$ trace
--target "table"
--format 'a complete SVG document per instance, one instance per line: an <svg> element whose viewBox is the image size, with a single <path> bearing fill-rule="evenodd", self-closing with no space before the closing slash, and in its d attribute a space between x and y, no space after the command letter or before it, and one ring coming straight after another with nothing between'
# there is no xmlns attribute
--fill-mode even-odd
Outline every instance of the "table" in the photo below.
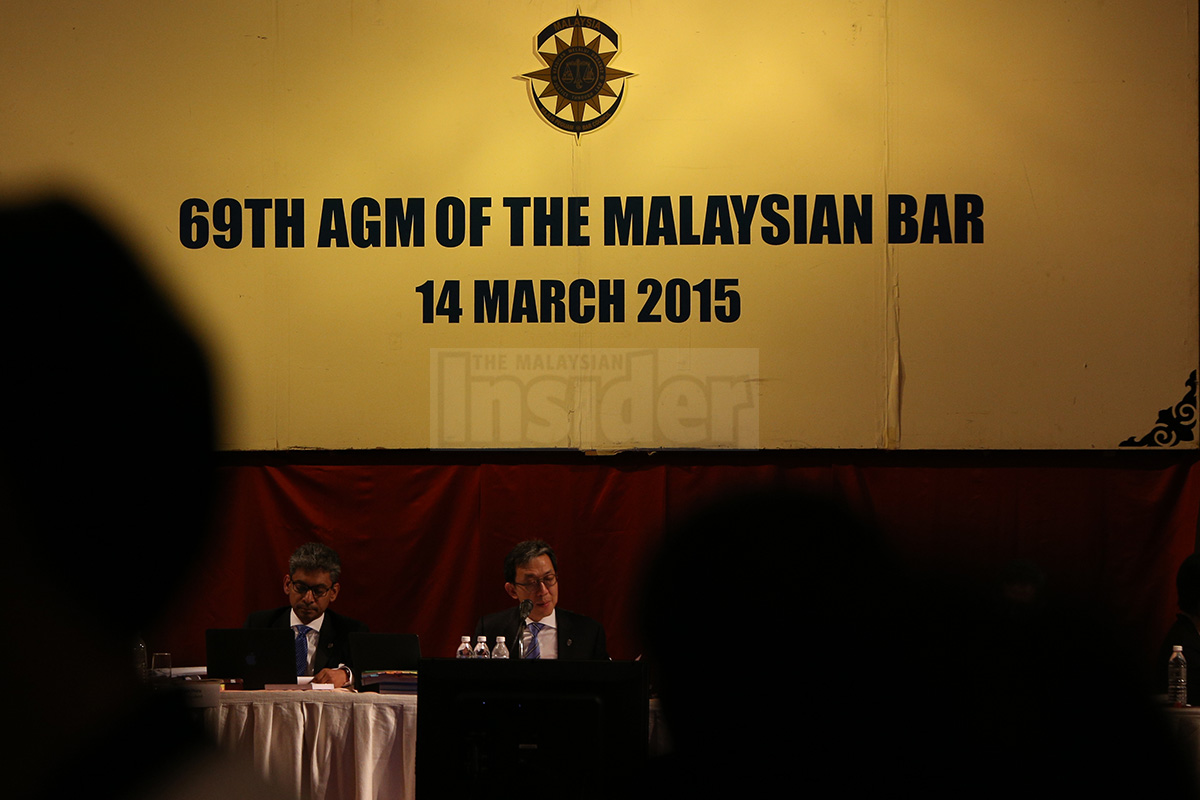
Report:
<svg viewBox="0 0 1200 800"><path fill-rule="evenodd" d="M204 709L205 722L221 747L251 759L258 774L287 793L304 800L416 800L415 777L417 722L417 695L390 695L336 691L225 691L220 693L216 706ZM650 754L657 755L669 749L658 700L650 701Z"/></svg>
<svg viewBox="0 0 1200 800"><path fill-rule="evenodd" d="M250 756L257 771L270 782L302 800L374 800L378 798L415 799L416 724L417 699L415 695L313 691L222 691L217 707L204 710L205 720L222 748Z"/></svg>
<svg viewBox="0 0 1200 800"><path fill-rule="evenodd" d="M1197 772L1197 780L1200 784L1200 707L1188 707L1186 708L1165 708L1166 717L1171 731L1185 754L1195 759L1193 763Z"/></svg>

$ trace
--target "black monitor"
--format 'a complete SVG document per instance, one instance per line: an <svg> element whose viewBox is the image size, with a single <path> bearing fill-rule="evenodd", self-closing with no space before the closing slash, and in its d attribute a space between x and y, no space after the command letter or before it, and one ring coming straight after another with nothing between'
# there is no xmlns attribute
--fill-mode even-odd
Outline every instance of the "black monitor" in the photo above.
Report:
<svg viewBox="0 0 1200 800"><path fill-rule="evenodd" d="M206 634L206 673L208 678L242 679L244 689L261 689L267 684L296 684L295 634L288 628L239 628L235 629L207 629Z"/></svg>
<svg viewBox="0 0 1200 800"><path fill-rule="evenodd" d="M355 677L355 688L359 691L379 691L379 685L370 686L363 683L363 676L366 672L384 670L417 670L420 658L419 638L417 634L402 634L359 632L351 632L349 639Z"/></svg>
<svg viewBox="0 0 1200 800"><path fill-rule="evenodd" d="M646 760L648 733L648 690L643 662L421 659L418 674L417 788L419 797L452 797L463 793L514 796L526 787L535 795L545 792L558 796L592 798L613 796L635 776Z"/></svg>

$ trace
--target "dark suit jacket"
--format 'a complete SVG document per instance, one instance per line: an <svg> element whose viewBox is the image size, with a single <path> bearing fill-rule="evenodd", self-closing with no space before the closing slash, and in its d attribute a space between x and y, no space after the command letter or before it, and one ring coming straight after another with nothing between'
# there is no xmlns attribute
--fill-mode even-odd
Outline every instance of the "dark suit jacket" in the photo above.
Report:
<svg viewBox="0 0 1200 800"><path fill-rule="evenodd" d="M343 664L353 669L349 640L350 632L368 632L368 627L363 623L341 615L331 610L326 610L320 632L314 662L314 675L326 667L335 668ZM289 628L291 606L275 609L250 613L244 628Z"/></svg>
<svg viewBox="0 0 1200 800"><path fill-rule="evenodd" d="M603 627L597 622L587 617L557 608L556 613L558 644L558 659L563 660L610 660L606 648L606 636ZM518 627L520 622L518 608L514 606L510 609L485 616L478 621L475 636L483 635L488 638L489 647L494 649L496 635L503 635L512 657L517 659L519 649L516 645Z"/></svg>

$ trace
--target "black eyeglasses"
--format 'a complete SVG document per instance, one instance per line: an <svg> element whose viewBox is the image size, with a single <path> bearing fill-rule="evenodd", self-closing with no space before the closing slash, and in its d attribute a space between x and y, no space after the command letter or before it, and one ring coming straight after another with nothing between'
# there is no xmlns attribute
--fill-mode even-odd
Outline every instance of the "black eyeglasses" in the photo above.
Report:
<svg viewBox="0 0 1200 800"><path fill-rule="evenodd" d="M535 590L539 584L543 584L548 588L554 587L558 579L554 573L550 573L539 579L535 579L521 583L513 584L529 591Z"/></svg>
<svg viewBox="0 0 1200 800"><path fill-rule="evenodd" d="M292 581L291 584L293 590L302 596L311 591L315 599L320 599L328 592L330 587L321 584L313 586L297 581Z"/></svg>

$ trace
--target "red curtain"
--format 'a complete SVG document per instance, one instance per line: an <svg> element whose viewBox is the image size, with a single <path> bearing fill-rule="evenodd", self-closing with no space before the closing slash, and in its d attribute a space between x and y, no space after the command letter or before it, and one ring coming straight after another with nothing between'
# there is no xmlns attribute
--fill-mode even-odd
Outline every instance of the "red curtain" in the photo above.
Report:
<svg viewBox="0 0 1200 800"><path fill-rule="evenodd" d="M288 554L300 543L318 539L336 548L344 563L337 609L382 632L417 632L426 655L449 656L480 615L509 605L503 589L502 559L513 543L530 537L549 540L559 554L560 606L600 619L608 631L610 654L629 659L639 654L635 625L637 581L646 555L664 530L698 504L742 486L801 485L838 494L872 518L901 552L918 562L992 581L1000 565L1017 558L1034 561L1047 573L1050 590L1110 611L1116 624L1150 657L1174 615L1174 569L1195 548L1200 479L1194 456L1181 454L849 453L629 453L608 457L550 453L344 453L227 455L221 470L223 495L214 536L181 584L180 598L158 629L146 635L151 649L172 651L175 664L202 664L205 628L241 626L250 611L284 604L283 581ZM758 541L740 544L756 551L765 571L787 578L788 542L766 530Z"/></svg>

